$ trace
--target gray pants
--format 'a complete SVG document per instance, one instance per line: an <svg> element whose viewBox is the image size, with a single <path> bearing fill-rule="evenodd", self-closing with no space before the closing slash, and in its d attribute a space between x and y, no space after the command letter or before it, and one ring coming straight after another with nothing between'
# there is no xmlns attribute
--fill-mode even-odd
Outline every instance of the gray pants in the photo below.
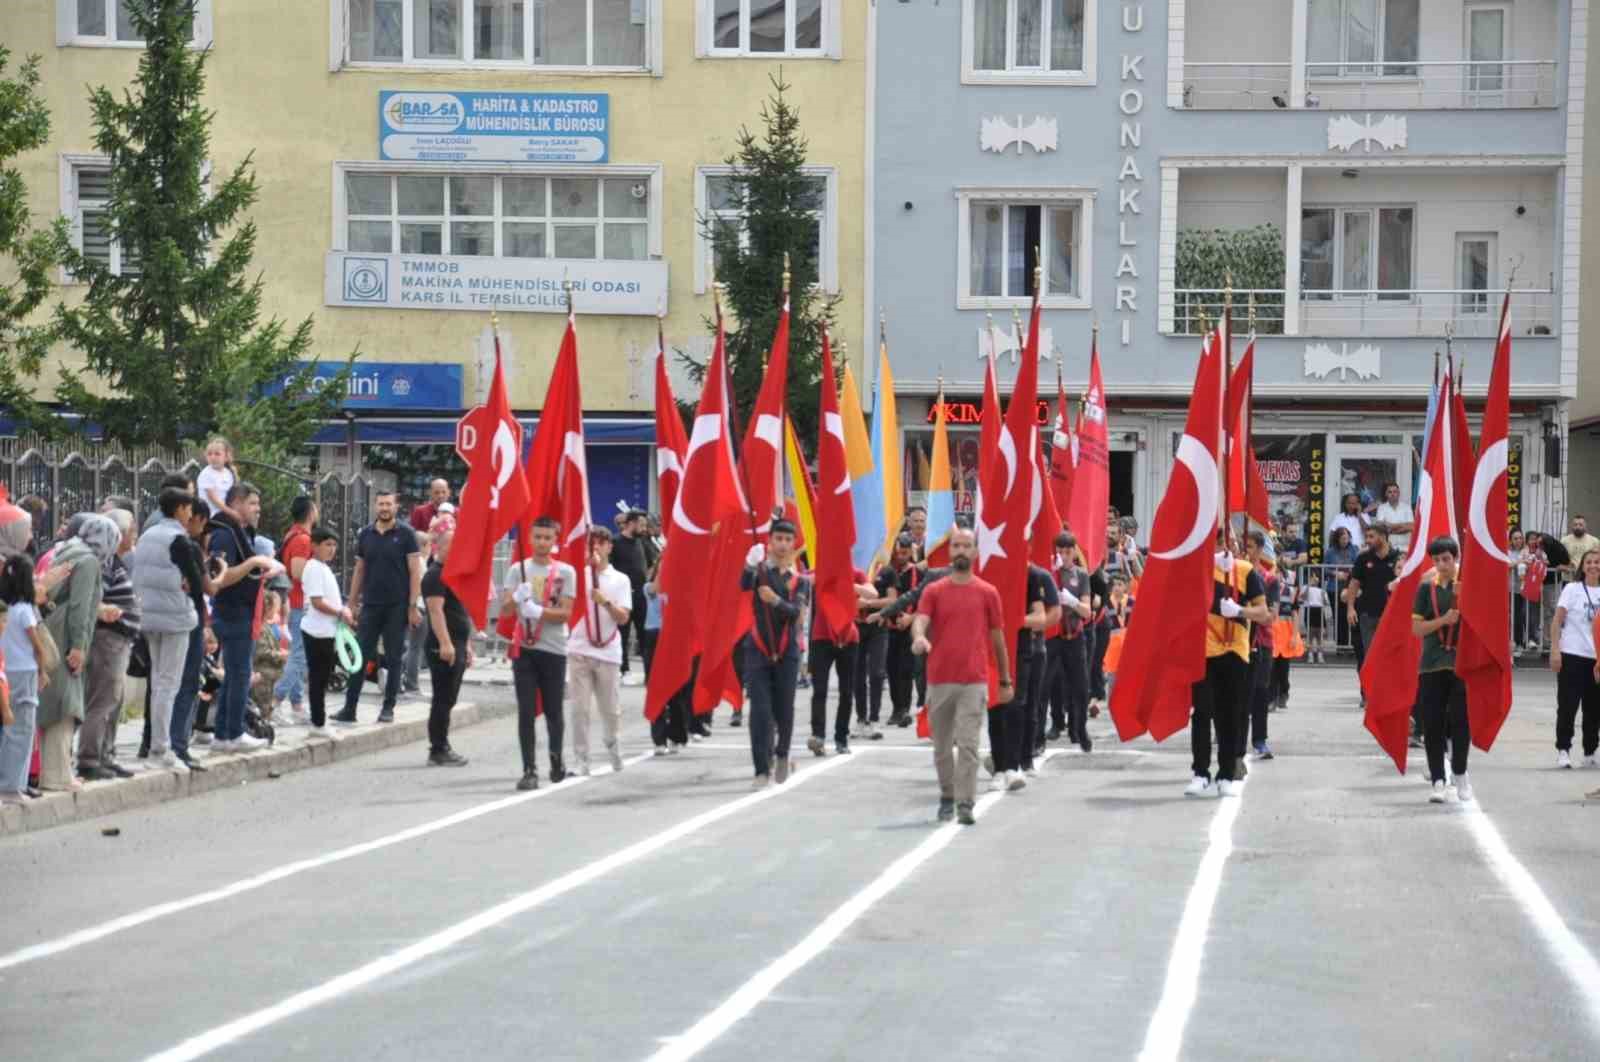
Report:
<svg viewBox="0 0 1600 1062"><path fill-rule="evenodd" d="M149 753L153 759L170 750L171 720L176 695L183 678L190 637L190 632L176 633L146 633L145 637L150 649L150 709L151 735Z"/></svg>
<svg viewBox="0 0 1600 1062"><path fill-rule="evenodd" d="M403 671L403 688L409 691L418 688L422 661L429 628L429 622L424 611L424 622L418 627L409 629Z"/></svg>
<svg viewBox="0 0 1600 1062"><path fill-rule="evenodd" d="M935 763L942 799L953 799L959 804L971 805L975 803L979 739L984 724L987 695L987 684L958 684L940 683L929 687L929 718ZM957 758L953 763L951 754L954 746Z"/></svg>
<svg viewBox="0 0 1600 1062"><path fill-rule="evenodd" d="M85 716L78 736L79 770L111 762L115 757L115 741L125 685L127 665L132 644L128 638L107 628L97 628L92 639L85 677Z"/></svg>

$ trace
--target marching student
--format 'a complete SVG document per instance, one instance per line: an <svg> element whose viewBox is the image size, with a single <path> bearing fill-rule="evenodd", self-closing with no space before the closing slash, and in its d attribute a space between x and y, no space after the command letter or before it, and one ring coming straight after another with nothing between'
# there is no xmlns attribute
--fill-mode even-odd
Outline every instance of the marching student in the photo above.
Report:
<svg viewBox="0 0 1600 1062"><path fill-rule="evenodd" d="M1092 742L1087 733L1087 709L1090 693L1088 644L1085 635L1086 623L1092 616L1091 604L1092 594L1090 574L1080 565L1076 538L1070 531L1063 531L1055 538L1057 565L1054 578L1060 600L1061 618L1048 640L1051 729L1045 736L1052 741L1057 740L1063 732L1086 753L1092 750Z"/></svg>
<svg viewBox="0 0 1600 1062"><path fill-rule="evenodd" d="M772 523L764 558L741 572L741 588L754 593L752 628L742 641L743 672L749 703L749 734L755 773L753 787L761 790L774 779L783 784L794 767L789 754L794 720L794 703L800 663L800 649L796 635L801 613L810 600L810 583L796 568L794 552L796 529L792 522L781 518Z"/></svg>
<svg viewBox="0 0 1600 1062"><path fill-rule="evenodd" d="M1059 625L1061 618L1060 597L1053 577L1047 569L1031 563L1028 567L1024 622L1016 635L1015 658L1015 687L1012 698L989 711L987 717L993 761L991 790L1018 791L1026 786L1026 777L1036 775L1035 756L1043 753L1039 738L1048 709L1045 691L1045 673L1049 662L1044 643L1045 631Z"/></svg>
<svg viewBox="0 0 1600 1062"><path fill-rule="evenodd" d="M826 732L826 704L830 682L830 671L837 671L839 692L834 731L836 754L850 754L849 744L852 696L855 686L855 671L858 664L860 637L857 624L853 619L846 622L842 631L835 631L823 615L823 609L812 606L812 632L808 656L808 665L812 676L811 733L807 748L816 756L824 755ZM853 574L858 602L874 595L873 588L862 571L855 569Z"/></svg>
<svg viewBox="0 0 1600 1062"><path fill-rule="evenodd" d="M633 580L610 564L614 538L609 529L595 524L588 533L590 587L582 620L572 623L567 647L568 663L567 687L569 720L573 727L575 772L586 777L590 772L589 722L591 700L598 708L602 722L604 743L614 772L624 769L619 740L621 718L619 694L623 649L620 634L628 628L633 598Z"/></svg>
<svg viewBox="0 0 1600 1062"><path fill-rule="evenodd" d="M1445 803L1448 797L1444 767L1446 741L1450 746L1451 769L1455 777L1457 796L1462 803L1474 799L1467 774L1470 737L1465 685L1454 671L1460 630L1458 567L1459 547L1454 539L1443 535L1429 542L1428 553L1435 567L1431 578L1424 578L1417 591L1412 614L1412 634L1424 641L1418 667L1424 740L1431 784L1429 796L1430 803Z"/></svg>
<svg viewBox="0 0 1600 1062"><path fill-rule="evenodd" d="M1273 694L1271 682L1274 664L1273 618L1277 616L1282 585L1274 562L1265 555L1266 538L1261 531L1251 530L1246 537L1246 557L1261 575L1266 605L1270 617L1267 622L1252 624L1251 635L1249 682L1249 718L1248 735L1251 749L1258 760L1270 760L1274 758L1268 743L1268 716ZM1240 738L1241 744L1246 736L1241 726Z"/></svg>
<svg viewBox="0 0 1600 1062"><path fill-rule="evenodd" d="M1568 584L1562 591L1552 620L1549 667L1558 675L1556 744L1558 751L1558 768L1572 767L1570 751L1578 712L1582 707L1582 747L1585 767L1596 767L1596 752L1600 745L1600 684L1596 680L1595 622L1600 612L1600 550L1591 550L1583 555L1580 579Z"/></svg>
<svg viewBox="0 0 1600 1062"><path fill-rule="evenodd" d="M512 669L518 708L518 732L524 772L517 786L518 790L537 790L536 747L536 719L541 710L545 717L549 749L550 781L557 784L567 776L562 759L564 728L563 709L567 669L568 625L576 594L576 573L573 567L552 557L560 528L554 517L542 516L533 521L530 532L530 556L510 568L505 580L502 608L515 608L519 618L520 645Z"/></svg>
<svg viewBox="0 0 1600 1062"><path fill-rule="evenodd" d="M998 673L999 697L1003 704L1015 696L999 592L972 572L977 540L972 530L958 526L950 535L951 570L949 576L928 584L919 601L913 627L912 652L926 657L929 686L929 718L940 796L937 817L941 823L955 818L963 825L974 825L979 733L983 725L987 696L989 653L993 653Z"/></svg>
<svg viewBox="0 0 1600 1062"><path fill-rule="evenodd" d="M892 708L889 724L906 728L912 721L911 700L916 681L917 662L910 650L911 637L908 629L897 626L887 627L886 665ZM915 541L909 533L903 533L896 539L889 564L880 569L874 585L878 596L891 601L903 595L914 593L925 578L925 571L917 565L915 557Z"/></svg>
<svg viewBox="0 0 1600 1062"><path fill-rule="evenodd" d="M1262 577L1249 562L1226 551L1222 533L1218 532L1211 610L1206 620L1206 676L1193 685L1193 713L1191 718L1192 778L1184 795L1238 797L1243 776L1242 753L1249 693L1250 624L1271 622ZM1216 781L1211 778L1213 728L1215 732Z"/></svg>

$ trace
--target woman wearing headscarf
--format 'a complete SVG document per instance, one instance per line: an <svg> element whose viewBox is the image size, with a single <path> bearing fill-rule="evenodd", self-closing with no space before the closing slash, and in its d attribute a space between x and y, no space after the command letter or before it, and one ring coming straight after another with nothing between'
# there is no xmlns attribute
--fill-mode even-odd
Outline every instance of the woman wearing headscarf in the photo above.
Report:
<svg viewBox="0 0 1600 1062"><path fill-rule="evenodd" d="M45 623L60 651L60 660L40 698L37 723L42 731L40 789L68 791L82 787L72 776L71 751L74 729L84 716L85 671L97 619L116 620L117 616L101 616L104 582L101 568L115 556L122 539L122 531L111 518L96 514L79 514L75 535L54 551L52 565L72 565L71 574L52 596L57 607Z"/></svg>

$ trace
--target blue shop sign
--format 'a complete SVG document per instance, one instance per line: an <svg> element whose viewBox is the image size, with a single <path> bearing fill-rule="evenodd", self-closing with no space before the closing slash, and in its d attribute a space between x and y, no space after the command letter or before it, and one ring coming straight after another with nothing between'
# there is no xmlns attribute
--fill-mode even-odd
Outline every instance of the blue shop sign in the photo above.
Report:
<svg viewBox="0 0 1600 1062"><path fill-rule="evenodd" d="M604 93L380 91L379 157L384 160L480 162L575 163L606 163L609 155L609 95Z"/></svg>
<svg viewBox="0 0 1600 1062"><path fill-rule="evenodd" d="M353 409L460 411L462 407L463 369L459 363L379 362L357 359L347 383L342 409ZM318 362L312 386L319 389L334 379L342 369L342 363ZM286 381L279 381L265 389L268 394L282 393ZM307 363L296 363L297 371L306 367Z"/></svg>

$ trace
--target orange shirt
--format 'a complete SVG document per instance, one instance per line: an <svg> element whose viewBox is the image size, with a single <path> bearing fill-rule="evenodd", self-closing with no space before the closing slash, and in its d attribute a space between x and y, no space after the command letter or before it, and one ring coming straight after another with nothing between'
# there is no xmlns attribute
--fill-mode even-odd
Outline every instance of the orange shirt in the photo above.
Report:
<svg viewBox="0 0 1600 1062"><path fill-rule="evenodd" d="M1208 659L1232 653L1249 663L1251 624L1225 618L1215 610L1222 596L1230 597L1243 606L1265 605L1265 590L1260 576L1247 561L1235 556L1232 573L1225 572L1219 564L1214 570L1213 607L1207 618L1206 653Z"/></svg>

